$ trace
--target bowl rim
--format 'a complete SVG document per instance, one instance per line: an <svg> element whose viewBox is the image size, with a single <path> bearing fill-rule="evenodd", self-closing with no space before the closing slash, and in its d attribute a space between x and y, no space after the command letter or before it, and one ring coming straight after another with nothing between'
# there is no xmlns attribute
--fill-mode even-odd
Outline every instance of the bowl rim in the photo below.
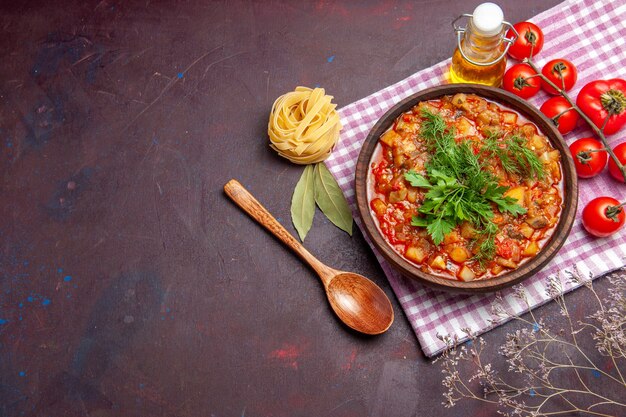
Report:
<svg viewBox="0 0 626 417"><path fill-rule="evenodd" d="M497 88L474 84L447 84L433 87L419 91L401 100L387 111L370 130L362 146L357 162L355 176L355 191L358 210L366 232L373 244L394 269L403 275L434 288L453 292L480 293L492 292L518 283L542 269L556 254L566 241L574 222L578 201L578 182L573 160L565 142L553 123L531 104L509 92ZM561 161L563 188L563 205L559 220L551 237L536 256L514 270L492 278L466 282L444 278L426 273L395 251L380 232L373 219L367 195L367 180L372 156L380 136L398 116L420 102L457 93L475 94L516 111L538 127L551 143L561 153Z"/></svg>

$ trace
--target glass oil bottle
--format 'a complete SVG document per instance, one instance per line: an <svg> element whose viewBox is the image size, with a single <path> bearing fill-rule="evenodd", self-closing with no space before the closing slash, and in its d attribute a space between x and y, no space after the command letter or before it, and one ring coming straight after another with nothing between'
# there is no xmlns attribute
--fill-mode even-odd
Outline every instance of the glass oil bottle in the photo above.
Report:
<svg viewBox="0 0 626 417"><path fill-rule="evenodd" d="M483 3L476 7L472 15L466 14L460 16L452 24L457 34L457 47L453 55L449 75L451 83L473 83L499 87L501 83L506 67L506 54L510 46L517 37L517 33L510 23L504 21L503 11L495 3ZM468 19L467 27L458 27L455 23L464 17ZM510 38L504 37L509 27L516 36Z"/></svg>

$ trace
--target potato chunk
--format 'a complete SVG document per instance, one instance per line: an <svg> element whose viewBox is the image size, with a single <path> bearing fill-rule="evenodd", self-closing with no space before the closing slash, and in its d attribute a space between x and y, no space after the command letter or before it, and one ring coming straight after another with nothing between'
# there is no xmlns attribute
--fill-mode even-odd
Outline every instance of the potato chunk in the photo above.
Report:
<svg viewBox="0 0 626 417"><path fill-rule="evenodd" d="M456 130L458 135L462 136L466 136L475 134L475 130L473 126L470 121L466 118L464 117L460 117L456 123Z"/></svg>
<svg viewBox="0 0 626 417"><path fill-rule="evenodd" d="M537 131L534 125L530 123L528 123L523 125L520 129L522 133L526 138L530 138L537 133Z"/></svg>
<svg viewBox="0 0 626 417"><path fill-rule="evenodd" d="M467 102L467 97L465 94L461 93L456 93L452 98L452 103L453 103L455 107L460 108L463 104Z"/></svg>
<svg viewBox="0 0 626 417"><path fill-rule="evenodd" d="M393 130L390 130L386 132L380 137L380 141L391 148L394 144L394 141L401 138L400 135Z"/></svg>
<svg viewBox="0 0 626 417"><path fill-rule="evenodd" d="M517 203L523 206L525 205L525 198L524 200L525 191L526 187L522 186L519 186L511 188L504 193L504 197L510 197L518 201L517 202Z"/></svg>
<svg viewBox="0 0 626 417"><path fill-rule="evenodd" d="M386 203L379 198L376 198L372 200L370 204L372 209L378 217L381 217L386 213L387 207Z"/></svg>
<svg viewBox="0 0 626 417"><path fill-rule="evenodd" d="M494 275L497 275L503 271L505 269L500 265L496 264L494 265L493 265L491 269L491 273Z"/></svg>
<svg viewBox="0 0 626 417"><path fill-rule="evenodd" d="M452 260L458 263L460 263L464 262L468 259L470 254L469 253L467 249L461 246L456 246L450 250L449 255Z"/></svg>
<svg viewBox="0 0 626 417"><path fill-rule="evenodd" d="M459 271L458 273L458 277L460 280L465 282L474 280L475 279L475 275L474 273L468 266L464 265Z"/></svg>
<svg viewBox="0 0 626 417"><path fill-rule="evenodd" d="M480 122L484 124L494 125L498 125L499 123L499 116L497 112L490 110L486 110L477 115L477 120Z"/></svg>
<svg viewBox="0 0 626 417"><path fill-rule="evenodd" d="M397 203L403 201L407 196L408 192L406 188L402 188L401 190L395 191L390 192L389 197L389 202L392 203Z"/></svg>
<svg viewBox="0 0 626 417"><path fill-rule="evenodd" d="M523 254L525 256L533 256L537 254L539 250L539 247L536 241L533 241L528 244L528 246L524 249Z"/></svg>
<svg viewBox="0 0 626 417"><path fill-rule="evenodd" d="M444 234L443 244L446 245L460 242L461 238L456 230L454 230L449 233L445 235Z"/></svg>
<svg viewBox="0 0 626 417"><path fill-rule="evenodd" d="M546 147L546 139L543 137L536 134L532 136L531 143L531 147L535 149L533 150L539 151L543 151Z"/></svg>
<svg viewBox="0 0 626 417"><path fill-rule="evenodd" d="M417 263L420 263L424 261L428 254L427 253L422 247L410 246L406 249L405 256L406 258Z"/></svg>
<svg viewBox="0 0 626 417"><path fill-rule="evenodd" d="M517 267L517 264L511 260L503 258L498 256L498 257L495 258L495 262L499 265L503 266L504 267L513 269Z"/></svg>
<svg viewBox="0 0 626 417"><path fill-rule="evenodd" d="M502 112L502 120L504 124L515 124L517 123L517 119L518 117L516 113L510 112Z"/></svg>
<svg viewBox="0 0 626 417"><path fill-rule="evenodd" d="M528 223L523 223L519 226L519 230L522 235L526 238L530 238L534 232L534 229L527 224Z"/></svg>
<svg viewBox="0 0 626 417"><path fill-rule="evenodd" d="M437 255L430 263L430 266L437 269L445 270L446 268L446 263L444 259L441 255Z"/></svg>

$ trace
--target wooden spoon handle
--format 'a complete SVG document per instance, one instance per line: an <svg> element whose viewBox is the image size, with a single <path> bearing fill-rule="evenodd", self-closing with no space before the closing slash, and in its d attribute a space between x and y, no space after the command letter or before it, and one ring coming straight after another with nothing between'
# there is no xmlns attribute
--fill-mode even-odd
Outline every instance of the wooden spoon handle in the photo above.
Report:
<svg viewBox="0 0 626 417"><path fill-rule="evenodd" d="M325 265L318 260L295 239L261 204L256 198L252 195L235 179L231 179L224 187L225 192L235 203L255 220L269 231L297 254L315 270L326 286L335 271Z"/></svg>

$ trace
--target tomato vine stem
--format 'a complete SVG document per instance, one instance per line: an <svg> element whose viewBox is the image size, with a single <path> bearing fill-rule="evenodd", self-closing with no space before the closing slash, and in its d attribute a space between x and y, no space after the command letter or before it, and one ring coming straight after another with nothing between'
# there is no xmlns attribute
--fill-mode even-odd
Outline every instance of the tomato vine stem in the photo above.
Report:
<svg viewBox="0 0 626 417"><path fill-rule="evenodd" d="M590 127L599 138L611 158L615 163L619 169L625 181L626 181L626 168L617 157L610 146L604 134L603 130L608 120L608 116L603 125L602 128L598 128L590 119L575 103L566 92L564 88L560 88L543 74L541 72L530 58L525 58L523 62L527 63L537 74L544 81L558 92L564 98L565 98L572 107ZM563 78L561 78L564 85Z"/></svg>
<svg viewBox="0 0 626 417"><path fill-rule="evenodd" d="M557 121L558 121L558 119L566 113L570 111L571 110L576 110L572 107L570 107L565 110L562 111L556 115L552 117L552 120Z"/></svg>

